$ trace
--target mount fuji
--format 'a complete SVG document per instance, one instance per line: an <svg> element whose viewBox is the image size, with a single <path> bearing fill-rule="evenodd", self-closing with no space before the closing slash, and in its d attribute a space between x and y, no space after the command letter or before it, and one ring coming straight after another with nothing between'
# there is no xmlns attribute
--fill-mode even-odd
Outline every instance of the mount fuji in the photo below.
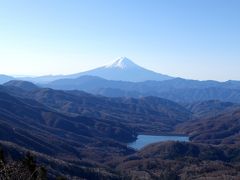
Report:
<svg viewBox="0 0 240 180"><path fill-rule="evenodd" d="M158 73L155 72L144 68L136 64L132 61L126 57L122 57L111 63L107 65L91 70L75 74L68 75L52 76L45 76L37 77L31 80L32 79L24 79L40 83L46 83L60 79L73 79L78 78L82 76L95 76L106 79L106 80L125 81L136 82L140 82L149 80L160 81L173 79L173 77L172 77Z"/></svg>
<svg viewBox="0 0 240 180"><path fill-rule="evenodd" d="M172 77L165 75L160 74L144 68L136 64L132 61L125 57L121 57L123 58L118 59L112 63L109 64L102 67L98 68L88 71L74 75L76 77L82 76L85 75L97 76L108 80L127 81L135 82L139 82L143 81L152 80L160 81L172 79Z"/></svg>

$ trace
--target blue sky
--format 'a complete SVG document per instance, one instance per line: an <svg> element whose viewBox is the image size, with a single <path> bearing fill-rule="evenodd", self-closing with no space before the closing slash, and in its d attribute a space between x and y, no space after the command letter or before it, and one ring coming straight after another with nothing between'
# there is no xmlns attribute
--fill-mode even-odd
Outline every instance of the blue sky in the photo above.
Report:
<svg viewBox="0 0 240 180"><path fill-rule="evenodd" d="M222 81L230 79L240 80L240 8L240 1L236 0L180 0L75 0L0 0L0 74L23 75L64 74L68 74L83 71L103 65L114 60L118 57L125 56L131 59L137 64L161 73L186 78L205 80L206 79L213 79Z"/></svg>

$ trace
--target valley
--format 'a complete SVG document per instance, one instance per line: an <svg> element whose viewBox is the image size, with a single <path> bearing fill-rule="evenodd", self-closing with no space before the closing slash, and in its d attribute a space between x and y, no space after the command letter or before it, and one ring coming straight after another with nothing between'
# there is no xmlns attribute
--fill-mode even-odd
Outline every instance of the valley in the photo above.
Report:
<svg viewBox="0 0 240 180"><path fill-rule="evenodd" d="M69 79L60 79L45 83L40 82L36 83L3 76L7 82L0 85L0 148L9 163L13 160L17 162L30 152L32 156L36 158L37 165L42 166L46 169L48 179L59 177L66 179L120 179L167 179L196 179L203 177L218 179L238 179L240 167L240 135L239 117L240 106L238 98L240 90L239 82L225 82L185 80L178 78L171 78L166 80L137 82L109 80L89 75L84 75L77 78ZM136 65L129 60L122 59L104 68L119 69L119 71L132 70Z"/></svg>
<svg viewBox="0 0 240 180"><path fill-rule="evenodd" d="M18 159L28 152L36 156L38 162L48 169L49 178L63 176L70 179L75 178L94 177L98 179L123 179L146 177L142 179L155 179L159 177L167 179L171 178L180 179L186 176L196 164L200 165L199 172L188 177L205 176L216 176L231 164L232 167L227 169L227 176L238 177L237 170L239 166L239 131L237 126L239 105L235 103L228 103L219 101L204 101L200 103L179 104L169 100L156 97L143 97L139 98L127 97L107 97L91 94L77 90L57 90L40 87L30 82L14 80L0 86L0 114L1 118L0 125L0 143L2 148L9 156ZM205 173L204 169L211 166L216 167ZM171 166L177 162L181 164L177 167ZM222 166L216 166L216 161L221 162ZM161 167L171 168L162 171ZM140 163L144 167L136 167ZM213 154L203 154L208 152Z"/></svg>

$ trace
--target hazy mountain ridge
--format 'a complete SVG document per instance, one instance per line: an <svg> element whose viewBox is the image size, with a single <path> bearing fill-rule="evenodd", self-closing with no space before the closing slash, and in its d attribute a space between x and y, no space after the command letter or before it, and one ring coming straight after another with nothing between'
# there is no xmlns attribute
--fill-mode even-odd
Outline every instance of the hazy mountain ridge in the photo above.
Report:
<svg viewBox="0 0 240 180"><path fill-rule="evenodd" d="M1 74L0 75L0 84L2 84L14 79L14 77L9 76Z"/></svg>
<svg viewBox="0 0 240 180"><path fill-rule="evenodd" d="M206 81L201 81L187 80L178 78L170 80L162 81L149 81L134 83L135 82L114 81L110 81L102 78L91 76L83 76L76 79L65 79L54 81L43 86L49 87L54 89L73 90L82 90L91 93L105 96L114 97L132 97L151 96L155 96L171 100L177 102L194 102L212 100L214 99L223 101L236 102L240 102L240 82L226 81L228 82Z"/></svg>
<svg viewBox="0 0 240 180"><path fill-rule="evenodd" d="M222 82L207 80L209 81L186 80L188 79L175 78L155 73L139 66L127 58L124 57L117 60L110 64L86 72L69 75L51 76L46 76L31 78L23 78L37 83L40 86L62 90L81 90L92 94L101 95L109 97L133 97L137 98L147 96L154 96L170 100L181 103L192 103L201 101L216 100L238 103L240 102L240 81L230 81ZM114 80L106 80L108 79L116 79ZM133 78L139 78L138 80Z"/></svg>
<svg viewBox="0 0 240 180"><path fill-rule="evenodd" d="M14 87L20 88L25 91L30 91L35 90L39 88L38 86L32 83L27 81L16 80L12 80L10 81L9 81L5 83L4 82L4 86L9 87L13 86Z"/></svg>

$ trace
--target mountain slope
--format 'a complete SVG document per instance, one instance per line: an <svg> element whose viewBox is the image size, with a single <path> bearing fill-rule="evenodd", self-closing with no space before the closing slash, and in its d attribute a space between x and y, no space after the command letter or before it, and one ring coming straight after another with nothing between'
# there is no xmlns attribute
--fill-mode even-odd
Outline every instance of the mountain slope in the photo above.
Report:
<svg viewBox="0 0 240 180"><path fill-rule="evenodd" d="M239 169L240 166L239 161L239 147L220 146L216 146L203 144L180 142L166 142L162 143L158 143L150 145L144 148L135 154L113 163L117 168L119 170L132 177L130 179L150 179L173 180L208 179L218 179L216 180L231 179L236 180L240 178Z"/></svg>
<svg viewBox="0 0 240 180"><path fill-rule="evenodd" d="M136 99L132 98L111 98L96 96L84 93L77 91L60 91L49 89L38 89L40 90L33 91L29 93L28 97L57 110L63 112L83 115L88 117L104 119L110 121L116 122L120 122L125 125L134 129L138 132L151 132L160 133L167 132L172 130L173 126L181 122L190 119L191 113L181 106L171 101L155 97L148 97Z"/></svg>
<svg viewBox="0 0 240 180"><path fill-rule="evenodd" d="M63 114L32 100L15 97L3 92L0 92L0 143L5 145L12 144L13 148L17 147L21 147L28 151L32 151L36 154L44 154L46 157L51 156L58 161L63 161L67 163L71 163L74 166L87 167L85 166L100 167L103 165L96 165L100 161L105 161L112 156L122 155L132 153L133 151L120 142L134 140L133 130L125 126L119 122L107 121L103 119L92 118L83 116L72 116L68 114ZM71 169L60 170L70 174ZM71 173L81 177L81 172L77 172ZM48 166L52 166L52 162L49 162ZM108 158L106 158L106 154L110 154ZM91 162L85 162L85 160Z"/></svg>
<svg viewBox="0 0 240 180"><path fill-rule="evenodd" d="M23 89L19 90L19 86L15 87L16 83L9 83L13 85L6 84L2 89L3 92L9 91L12 95L20 97L25 97L36 101L60 112L68 113L68 114L85 116L93 118L102 119L106 120L110 122L119 122L125 125L134 129L138 132L159 133L168 132L172 130L175 125L183 121L189 120L191 116L191 113L183 107L176 103L168 100L155 97L129 98L111 98L100 96L93 95L80 91L69 91L55 90L47 88L38 88L34 90L30 91L28 90L23 92L22 93ZM16 91L13 89L16 88Z"/></svg>
<svg viewBox="0 0 240 180"><path fill-rule="evenodd" d="M193 113L196 118L203 118L216 116L220 114L226 113L235 109L235 110L240 108L240 105L235 103L228 102L224 102L217 100L208 100L210 101L205 101L193 103L191 104L185 105L186 108Z"/></svg>
<svg viewBox="0 0 240 180"><path fill-rule="evenodd" d="M222 113L212 117L208 117L199 119L200 120L189 121L178 126L177 128L177 132L185 133L189 135L191 140L195 142L207 143L212 144L238 144L239 146L240 140L240 108L235 109L234 107L233 110L225 112Z"/></svg>

